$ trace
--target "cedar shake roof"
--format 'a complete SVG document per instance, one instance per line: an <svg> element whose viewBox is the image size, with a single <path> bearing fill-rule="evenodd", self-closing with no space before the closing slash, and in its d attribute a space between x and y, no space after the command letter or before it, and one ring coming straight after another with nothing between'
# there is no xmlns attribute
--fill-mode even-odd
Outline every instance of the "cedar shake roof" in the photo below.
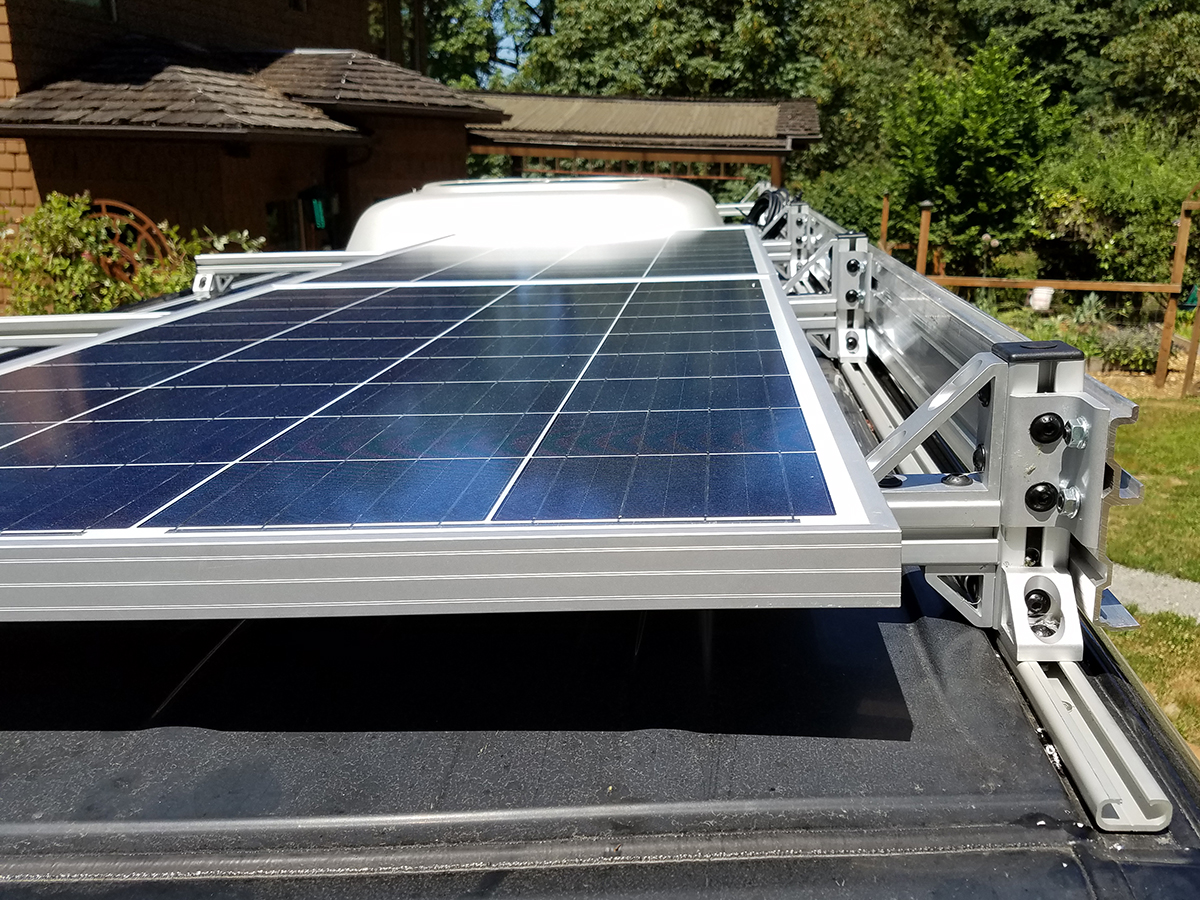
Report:
<svg viewBox="0 0 1200 900"><path fill-rule="evenodd" d="M475 96L454 90L437 81L365 52L350 50L319 50L299 49L281 56L257 74L260 79L296 100L323 107L348 106L414 110L458 116L481 122L500 122L504 117L504 113Z"/></svg>
<svg viewBox="0 0 1200 900"><path fill-rule="evenodd" d="M362 132L315 107L354 104L380 111L451 115L496 123L504 114L477 99L467 98L437 82L366 53L351 51L266 53L217 51L133 35L116 43L110 51L70 77L23 93L0 105L0 134L21 136L37 133L88 134L183 134L198 137L232 137L309 139L325 142L363 139Z"/></svg>
<svg viewBox="0 0 1200 900"><path fill-rule="evenodd" d="M135 38L118 42L114 49L71 77L21 94L0 106L0 133L62 132L119 133L157 131L207 134L218 137L266 134L339 140L358 136L355 128L329 118L321 111L292 100L247 72L244 61L196 48Z"/></svg>
<svg viewBox="0 0 1200 900"><path fill-rule="evenodd" d="M639 99L486 93L487 101L510 115L509 120L499 125L479 123L471 126L472 133L486 140L507 145L695 150L741 150L779 153L821 139L816 102L806 98L787 100L705 100Z"/></svg>

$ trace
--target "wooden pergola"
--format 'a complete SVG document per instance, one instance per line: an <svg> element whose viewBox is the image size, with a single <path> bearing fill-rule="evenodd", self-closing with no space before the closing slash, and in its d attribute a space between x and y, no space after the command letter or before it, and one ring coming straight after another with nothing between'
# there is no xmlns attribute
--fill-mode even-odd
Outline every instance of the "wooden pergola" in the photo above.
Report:
<svg viewBox="0 0 1200 900"><path fill-rule="evenodd" d="M768 166L773 184L781 185L787 155L820 139L815 101L806 98L787 100L670 100L487 93L481 97L508 115L506 122L469 125L471 153L510 155L518 172L545 174L642 174L697 180L729 180L741 178L740 165Z"/></svg>

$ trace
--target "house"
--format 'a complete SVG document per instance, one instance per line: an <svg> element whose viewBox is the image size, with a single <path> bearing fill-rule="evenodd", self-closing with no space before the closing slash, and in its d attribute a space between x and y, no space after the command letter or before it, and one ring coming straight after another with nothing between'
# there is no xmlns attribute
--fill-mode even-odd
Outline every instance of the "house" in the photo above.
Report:
<svg viewBox="0 0 1200 900"><path fill-rule="evenodd" d="M8 102L0 105L0 205L14 219L30 211L46 191L90 192L94 198L114 199L184 228L243 229L266 236L271 249L309 249L341 245L359 213L376 200L409 191L427 182L465 176L468 145L467 121L499 123L506 115L485 102L367 52L367 3L326 0L206 0L0 0L0 91Z"/></svg>

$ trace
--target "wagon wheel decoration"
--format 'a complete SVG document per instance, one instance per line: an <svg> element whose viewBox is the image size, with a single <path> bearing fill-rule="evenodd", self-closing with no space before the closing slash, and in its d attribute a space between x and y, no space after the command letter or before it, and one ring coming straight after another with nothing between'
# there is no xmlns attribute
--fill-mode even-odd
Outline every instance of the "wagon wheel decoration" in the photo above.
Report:
<svg viewBox="0 0 1200 900"><path fill-rule="evenodd" d="M141 265L150 260L174 260L176 256L169 242L155 223L141 211L130 205L116 200L100 199L94 201L88 214L89 218L102 218L110 221L113 232L112 242L116 253L114 257L101 259L97 262L111 278L130 283Z"/></svg>

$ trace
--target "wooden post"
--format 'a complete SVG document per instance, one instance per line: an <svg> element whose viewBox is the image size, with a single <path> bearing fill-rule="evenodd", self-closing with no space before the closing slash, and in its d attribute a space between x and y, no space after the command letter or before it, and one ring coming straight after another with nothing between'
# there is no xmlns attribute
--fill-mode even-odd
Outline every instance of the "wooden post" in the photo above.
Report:
<svg viewBox="0 0 1200 900"><path fill-rule="evenodd" d="M917 249L916 270L920 275L925 275L928 246L928 241L933 203L927 200L918 204L921 210L920 229Z"/></svg>
<svg viewBox="0 0 1200 900"><path fill-rule="evenodd" d="M1164 320L1155 377L1156 386L1160 388L1164 386L1167 377L1177 311L1178 294L1172 294L1169 298ZM1181 206L1178 224L1176 245L1170 280L1171 284L1181 284L1185 265L1188 243L1190 236L1191 211L1186 200Z"/></svg>
<svg viewBox="0 0 1200 900"><path fill-rule="evenodd" d="M783 156L776 156L771 158L770 165L770 175L771 181L774 187L778 188L783 186Z"/></svg>
<svg viewBox="0 0 1200 900"><path fill-rule="evenodd" d="M1200 316L1196 316L1192 324L1192 335L1188 355L1181 395L1181 399L1185 399L1190 395L1197 359L1197 355L1200 348Z"/></svg>
<svg viewBox="0 0 1200 900"><path fill-rule="evenodd" d="M882 206L880 226L879 247L886 253L890 254L887 242L887 236L890 207L890 193L884 192L882 199Z"/></svg>

